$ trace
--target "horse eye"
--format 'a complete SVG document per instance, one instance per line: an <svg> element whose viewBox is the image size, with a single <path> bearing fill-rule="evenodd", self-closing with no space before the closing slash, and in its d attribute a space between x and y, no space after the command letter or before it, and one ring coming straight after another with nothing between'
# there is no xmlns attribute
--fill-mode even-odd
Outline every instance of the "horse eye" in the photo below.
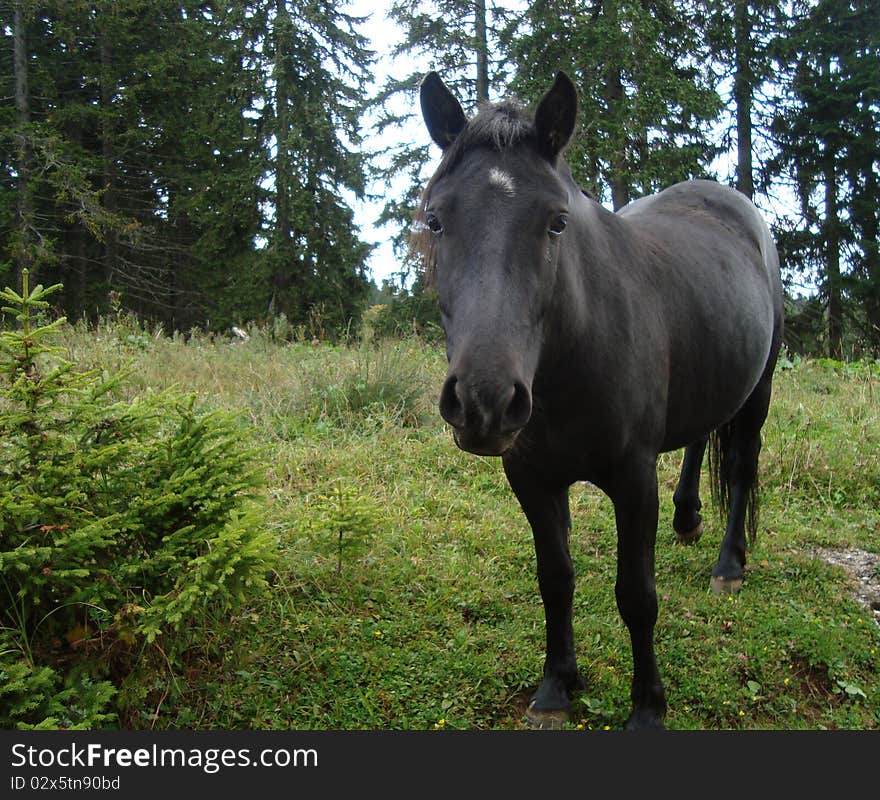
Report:
<svg viewBox="0 0 880 800"><path fill-rule="evenodd" d="M426 216L426 224L430 231L435 234L439 234L443 231L443 227L438 217L434 214L429 212Z"/></svg>
<svg viewBox="0 0 880 800"><path fill-rule="evenodd" d="M549 228L550 235L559 236L564 230L567 224L568 219L566 214L560 214L554 219Z"/></svg>

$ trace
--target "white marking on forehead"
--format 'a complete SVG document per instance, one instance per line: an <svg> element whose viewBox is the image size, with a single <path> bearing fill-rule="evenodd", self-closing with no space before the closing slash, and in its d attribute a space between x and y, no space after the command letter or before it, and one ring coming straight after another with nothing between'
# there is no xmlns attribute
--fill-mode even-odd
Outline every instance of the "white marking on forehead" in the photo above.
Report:
<svg viewBox="0 0 880 800"><path fill-rule="evenodd" d="M511 175L497 167L491 167L489 174L489 182L503 191L510 196L514 196L516 192L516 188L514 179Z"/></svg>

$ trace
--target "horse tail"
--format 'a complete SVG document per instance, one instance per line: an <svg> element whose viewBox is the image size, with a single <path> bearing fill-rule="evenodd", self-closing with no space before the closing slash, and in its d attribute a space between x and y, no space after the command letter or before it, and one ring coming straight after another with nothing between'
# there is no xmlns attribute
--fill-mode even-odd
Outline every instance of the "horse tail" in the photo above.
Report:
<svg viewBox="0 0 880 800"><path fill-rule="evenodd" d="M730 511L731 491L733 476L733 462L735 455L732 449L733 439L733 421L728 421L710 434L708 448L708 463L711 498L725 524ZM757 533L759 510L759 485L757 473L748 491L746 502L745 527L749 543L754 544Z"/></svg>

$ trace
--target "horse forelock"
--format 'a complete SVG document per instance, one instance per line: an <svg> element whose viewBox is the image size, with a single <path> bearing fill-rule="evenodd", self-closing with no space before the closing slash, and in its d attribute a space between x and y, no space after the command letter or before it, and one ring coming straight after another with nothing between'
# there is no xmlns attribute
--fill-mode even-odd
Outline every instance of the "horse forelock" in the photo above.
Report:
<svg viewBox="0 0 880 800"><path fill-rule="evenodd" d="M534 122L523 105L513 100L505 100L495 104L484 104L468 122L460 134L444 152L437 169L422 193L414 219L411 237L411 247L423 258L425 279L429 287L433 281L435 262L435 238L428 229L426 223L426 211L432 188L440 178L450 174L468 151L479 148L484 148L497 152L503 152L534 137Z"/></svg>
<svg viewBox="0 0 880 800"><path fill-rule="evenodd" d="M499 152L507 149L521 141L532 136L534 132L534 124L524 107L515 101L508 100L497 104L488 104L483 106L462 132L458 139L463 150L477 146L489 146Z"/></svg>

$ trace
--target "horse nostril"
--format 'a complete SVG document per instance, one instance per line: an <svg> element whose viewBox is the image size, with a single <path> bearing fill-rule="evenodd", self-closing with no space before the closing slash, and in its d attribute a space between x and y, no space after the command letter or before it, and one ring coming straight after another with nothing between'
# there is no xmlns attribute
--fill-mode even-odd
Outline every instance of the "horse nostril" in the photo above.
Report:
<svg viewBox="0 0 880 800"><path fill-rule="evenodd" d="M517 431L524 427L529 420L532 408L532 403L529 389L522 383L518 381L514 384L511 398L504 412L501 422L501 433L508 433Z"/></svg>
<svg viewBox="0 0 880 800"><path fill-rule="evenodd" d="M465 422L465 414L464 407L458 393L458 380L455 375L451 375L445 381L441 391L439 406L441 416L451 425L455 428L460 428L464 426Z"/></svg>

